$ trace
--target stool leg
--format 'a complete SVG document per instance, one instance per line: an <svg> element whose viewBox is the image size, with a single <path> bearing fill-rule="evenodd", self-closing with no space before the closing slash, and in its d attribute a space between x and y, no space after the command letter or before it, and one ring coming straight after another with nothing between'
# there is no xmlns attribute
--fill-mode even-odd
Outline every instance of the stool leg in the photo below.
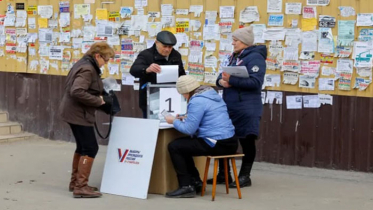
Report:
<svg viewBox="0 0 373 210"><path fill-rule="evenodd" d="M205 190L206 187L208 174L210 162L210 158L207 158L206 161L206 163L204 177L203 184L201 194L201 196L204 196Z"/></svg>
<svg viewBox="0 0 373 210"><path fill-rule="evenodd" d="M236 165L235 158L232 158L231 161L233 170L236 183L238 195L240 200L242 198L241 194L240 185L239 187L239 182L238 178Z"/></svg>
<svg viewBox="0 0 373 210"><path fill-rule="evenodd" d="M228 158L224 158L223 161L224 159L224 167L225 177L226 193L229 194L229 185L228 180L229 182L228 177Z"/></svg>
<svg viewBox="0 0 373 210"><path fill-rule="evenodd" d="M214 169L213 178L213 182L212 197L212 201L214 201L215 197L216 190L217 174L218 163L218 159L215 159L214 162Z"/></svg>

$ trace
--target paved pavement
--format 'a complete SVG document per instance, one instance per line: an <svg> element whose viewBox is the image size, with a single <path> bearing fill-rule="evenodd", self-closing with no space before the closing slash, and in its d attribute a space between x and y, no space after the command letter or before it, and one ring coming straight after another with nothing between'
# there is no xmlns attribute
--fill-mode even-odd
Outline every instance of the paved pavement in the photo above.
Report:
<svg viewBox="0 0 373 210"><path fill-rule="evenodd" d="M159 195L149 195L147 200L143 200L105 194L101 199L72 199L72 193L68 192L67 185L69 180L71 160L75 145L71 143L41 139L36 139L9 143L0 143L0 210L73 210L88 209L92 210L121 209L131 210L144 209L181 210L185 209L220 210L240 210L244 209L261 210L346 210L373 210L373 173L361 173L285 166L263 163L255 163L252 174L253 186L242 190L243 200L238 200L236 191L232 190L229 195L225 194L225 187L220 185L217 189L216 201L211 202L211 186L207 186L207 194L203 197L198 196L192 199L169 199ZM92 186L100 186L106 151L106 146L100 146L100 150L95 162L90 181Z"/></svg>

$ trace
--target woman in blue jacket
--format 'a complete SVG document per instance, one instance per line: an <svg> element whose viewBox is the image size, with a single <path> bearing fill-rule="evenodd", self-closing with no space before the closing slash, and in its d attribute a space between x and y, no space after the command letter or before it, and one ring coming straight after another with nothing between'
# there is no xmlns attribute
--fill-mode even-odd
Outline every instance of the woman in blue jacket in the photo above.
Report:
<svg viewBox="0 0 373 210"><path fill-rule="evenodd" d="M179 77L176 85L178 92L184 96L188 102L187 111L187 117L182 119L179 117L176 118L171 115L165 116L166 120L169 124L173 124L174 128L183 133L190 136L177 139L172 142L167 146L179 181L179 188L174 191L166 193L166 197L179 198L194 197L196 193L196 186L201 186L201 182L199 173L194 164L193 156L214 155L226 155L235 153L238 146L238 142L234 135L234 127L228 115L226 104L214 89L208 86L201 86L195 78L188 75Z"/></svg>
<svg viewBox="0 0 373 210"><path fill-rule="evenodd" d="M266 69L266 64L267 50L265 45L254 46L254 36L252 27L246 27L234 31L232 35L234 50L233 54L221 65L230 66L245 66L249 74L249 78L243 78L232 76L224 72L220 74L216 82L216 85L223 88L223 98L227 105L229 114L235 128L235 133L239 140L245 155L243 159L239 175L239 181L240 187L251 186L250 174L256 154L256 150L255 141L258 137L259 133L259 126L263 107L261 99L261 91ZM218 182L224 183L224 172L222 162L219 166ZM236 183L234 182L230 184L231 189L236 187Z"/></svg>

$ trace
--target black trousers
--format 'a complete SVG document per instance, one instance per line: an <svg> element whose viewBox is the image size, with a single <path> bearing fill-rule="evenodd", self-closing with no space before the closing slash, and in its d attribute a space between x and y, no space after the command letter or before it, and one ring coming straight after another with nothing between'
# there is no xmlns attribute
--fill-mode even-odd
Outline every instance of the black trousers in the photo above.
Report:
<svg viewBox="0 0 373 210"><path fill-rule="evenodd" d="M241 145L243 152L245 155L242 160L241 168L240 171L239 176L243 176L248 175L250 176L252 168L256 155L256 142L257 136L252 134L248 134L245 138L239 138L239 141ZM220 159L219 162L219 175L222 176L224 175L224 163L222 159ZM230 167L228 167L229 172L230 171Z"/></svg>
<svg viewBox="0 0 373 210"><path fill-rule="evenodd" d="M175 140L168 145L169 154L170 154L173 165L177 174L180 187L185 186L191 185L193 181L201 180L200 179L199 173L194 163L193 156L218 155L224 155L233 154L237 152L238 142L236 138L231 138L217 141L215 147L211 147L201 138L184 137Z"/></svg>
<svg viewBox="0 0 373 210"><path fill-rule="evenodd" d="M71 124L69 123L70 126L74 136L75 137L76 145L77 146L75 152L83 156L88 156L92 158L95 158L99 149L93 126L86 126Z"/></svg>

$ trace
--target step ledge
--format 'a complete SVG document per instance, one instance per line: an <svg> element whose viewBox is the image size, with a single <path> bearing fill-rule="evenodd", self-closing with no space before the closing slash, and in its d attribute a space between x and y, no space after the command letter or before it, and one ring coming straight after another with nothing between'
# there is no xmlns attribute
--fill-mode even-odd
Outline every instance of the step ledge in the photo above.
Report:
<svg viewBox="0 0 373 210"><path fill-rule="evenodd" d="M15 138L19 138L32 137L37 135L30 133L20 133L18 134L14 134L0 135L0 140L5 140Z"/></svg>

